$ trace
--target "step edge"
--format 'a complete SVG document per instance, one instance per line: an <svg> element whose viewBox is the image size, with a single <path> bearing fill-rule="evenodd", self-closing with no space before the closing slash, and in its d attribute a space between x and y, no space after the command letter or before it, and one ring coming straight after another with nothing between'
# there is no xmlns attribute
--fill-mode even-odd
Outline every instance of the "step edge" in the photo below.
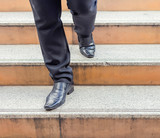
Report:
<svg viewBox="0 0 160 138"><path fill-rule="evenodd" d="M149 61L151 62L145 61L138 61L140 62L134 61L118 61L120 62L116 61L86 61L88 62L80 61L71 61L70 65L73 66L79 66L77 65L84 66L160 66L160 61ZM13 62L7 61L9 62L0 61L0 66L43 66L46 64L42 61L39 61L39 60L31 62L26 61L22 62L16 61L16 60Z"/></svg>
<svg viewBox="0 0 160 138"><path fill-rule="evenodd" d="M85 111L87 112L81 111L74 112L54 111L49 111L51 112L45 111L32 111L26 112L22 111L20 112L12 111L8 111L0 112L0 118L59 118L59 115L62 118L160 118L160 110L152 109L154 110L149 110L133 111L135 110L129 111L125 110L127 111L121 110L123 111L117 111L117 112L113 110L105 111L96 111L98 112L92 111Z"/></svg>
<svg viewBox="0 0 160 138"><path fill-rule="evenodd" d="M155 21L157 22L148 22L146 21L135 23L131 21L130 23L125 22L121 22L113 23L115 22L105 23L95 23L95 27L111 26L128 26L126 25L131 26L160 26L160 20L159 22ZM0 23L0 27L19 27L23 26L30 27L35 27L35 23ZM63 22L63 24L66 28L67 26L69 27L73 27L74 25L74 23L67 23Z"/></svg>

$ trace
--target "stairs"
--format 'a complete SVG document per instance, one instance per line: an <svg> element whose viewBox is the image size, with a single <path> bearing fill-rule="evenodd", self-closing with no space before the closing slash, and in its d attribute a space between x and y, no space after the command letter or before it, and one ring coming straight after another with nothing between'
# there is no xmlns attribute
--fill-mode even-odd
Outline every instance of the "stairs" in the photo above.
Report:
<svg viewBox="0 0 160 138"><path fill-rule="evenodd" d="M160 46L157 44L145 44L116 45L112 45L106 44L108 45L98 45L97 48L96 54L94 59L89 59L84 57L79 53L79 49L78 45L70 45L71 57L71 65L73 69L74 74L74 78L75 84L80 85L147 85L160 84ZM1 45L0 56L0 85L52 85L53 83L49 75L48 71L44 65L39 45Z"/></svg>
<svg viewBox="0 0 160 138"><path fill-rule="evenodd" d="M96 45L96 54L94 59L88 59L82 56L79 52L79 48L77 44L77 36L73 29L73 22L71 16L66 6L66 0L62 0L63 11L62 18L65 28L65 30L71 53L71 64L74 73L75 89L74 93L68 96L64 105L57 109L47 113L43 108L46 97L50 91L53 83L50 77L48 71L44 65L34 22L29 2L24 0L0 0L0 86L0 138L86 138L160 138L160 104L159 100L160 94L159 90L160 78L160 5L160 0L98 0L98 12L95 25L95 30L93 34Z"/></svg>
<svg viewBox="0 0 160 138"><path fill-rule="evenodd" d="M155 44L160 43L160 33L159 35L160 27L160 11L132 11L128 12L120 11L115 12L107 11L99 11L97 15L97 19L96 21L94 33L93 33L95 41L98 44ZM0 31L1 29L0 38L0 44L39 44L38 40L36 30L33 19L33 16L31 12L1 12L0 15ZM70 12L63 12L62 17L63 22L65 27L65 31L67 36L68 42L71 44L77 44L77 36L73 29L73 23ZM13 34L15 35L10 35Z"/></svg>
<svg viewBox="0 0 160 138"><path fill-rule="evenodd" d="M159 125L160 120L159 119L160 114L159 109L160 102L159 101L160 95L159 86L82 86L75 86L75 92L71 95L67 96L66 103L59 108L51 112L47 112L42 108L45 101L44 97L48 96L48 91L52 90L52 86L5 86L1 88L0 99L1 103L0 118L0 137L25 137L29 138L40 137L52 137L56 138L61 137L72 138L80 137L95 138L100 137L104 138L108 137L123 138L125 137L130 138L134 137L135 138L143 137L146 138L158 138L160 126Z"/></svg>

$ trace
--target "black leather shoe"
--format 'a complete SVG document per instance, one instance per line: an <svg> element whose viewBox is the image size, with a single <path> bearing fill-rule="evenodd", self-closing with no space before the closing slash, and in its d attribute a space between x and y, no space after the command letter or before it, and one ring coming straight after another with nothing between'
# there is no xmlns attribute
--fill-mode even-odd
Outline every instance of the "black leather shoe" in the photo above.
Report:
<svg viewBox="0 0 160 138"><path fill-rule="evenodd" d="M92 34L88 37L83 37L78 35L79 46L81 54L88 58L93 58L95 53L95 45L93 39Z"/></svg>
<svg viewBox="0 0 160 138"><path fill-rule="evenodd" d="M47 95L45 106L44 104L44 108L47 110L50 110L55 109L62 105L65 101L67 93L68 95L70 94L74 91L74 87L73 84L71 84L63 82L56 82L58 83L54 83L54 86L52 90L48 96Z"/></svg>

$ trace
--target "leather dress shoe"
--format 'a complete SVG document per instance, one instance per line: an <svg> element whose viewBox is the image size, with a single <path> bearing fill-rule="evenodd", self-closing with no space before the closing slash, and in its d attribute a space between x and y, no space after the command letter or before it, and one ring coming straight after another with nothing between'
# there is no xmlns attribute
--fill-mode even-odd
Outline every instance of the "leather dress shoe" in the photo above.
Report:
<svg viewBox="0 0 160 138"><path fill-rule="evenodd" d="M81 54L88 58L93 58L95 53L95 45L93 39L92 34L88 37L83 37L79 35L78 36L79 45L80 51Z"/></svg>
<svg viewBox="0 0 160 138"><path fill-rule="evenodd" d="M56 82L58 83L54 83L54 86L52 90L48 96L47 95L45 106L44 104L44 108L47 110L50 110L55 109L62 105L65 101L67 93L68 95L70 94L74 91L74 87L73 84L69 83L61 82Z"/></svg>

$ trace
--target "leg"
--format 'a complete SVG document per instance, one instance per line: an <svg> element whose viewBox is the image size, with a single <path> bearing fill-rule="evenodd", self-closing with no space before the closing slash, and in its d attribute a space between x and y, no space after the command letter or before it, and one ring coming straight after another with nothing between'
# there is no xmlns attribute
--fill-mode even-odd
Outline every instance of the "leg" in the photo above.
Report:
<svg viewBox="0 0 160 138"><path fill-rule="evenodd" d="M32 9L36 26L39 39L43 57L44 59L45 64L48 69L50 73L50 75L54 81L55 82L64 82L69 83L73 81L73 77L72 68L69 66L70 62L70 52L68 46L68 45L64 31L63 25L61 19L61 0L30 0L30 2Z"/></svg>
<svg viewBox="0 0 160 138"><path fill-rule="evenodd" d="M94 57L95 49L95 45L93 40L92 33L94 29L94 25L97 11L97 0L67 0L67 3L68 7L70 10L71 11L74 23L74 29L78 36L79 46L81 54L88 58L92 58Z"/></svg>
<svg viewBox="0 0 160 138"><path fill-rule="evenodd" d="M94 26L97 10L97 0L67 0L67 3L68 7L70 10L72 14L73 20L75 25L74 28L75 31L78 35L86 37L90 35L91 35L92 31L94 30Z"/></svg>

